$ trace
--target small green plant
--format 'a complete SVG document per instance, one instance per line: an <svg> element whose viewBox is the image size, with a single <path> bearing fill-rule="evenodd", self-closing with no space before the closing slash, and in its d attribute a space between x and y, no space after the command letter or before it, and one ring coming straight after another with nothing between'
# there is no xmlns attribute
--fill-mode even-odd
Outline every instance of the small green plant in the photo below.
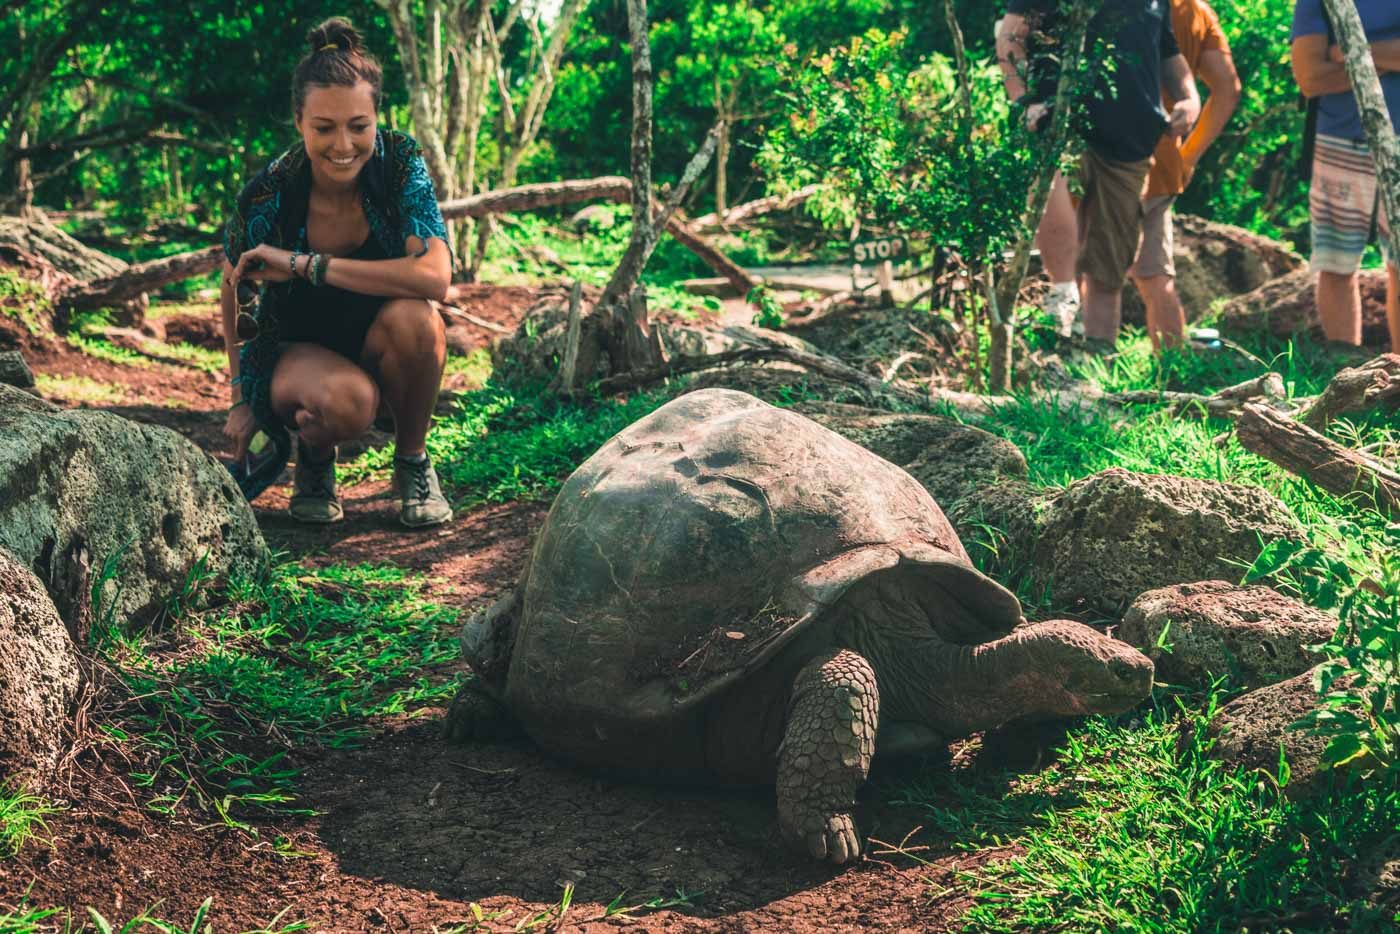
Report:
<svg viewBox="0 0 1400 934"><path fill-rule="evenodd" d="M753 288L748 294L746 298L749 304L757 309L752 319L752 323L759 327L774 329L782 328L785 319L781 306L768 288L760 285Z"/></svg>
<svg viewBox="0 0 1400 934"><path fill-rule="evenodd" d="M213 904L213 896L209 896L199 907L188 926L167 921L154 914L160 903L140 912L120 926L116 926L95 909L90 907L86 911L93 925L100 934L135 934L149 927L162 934L212 934L213 926L207 920ZM242 934L290 934L311 929L307 922L282 923L282 918L289 912L289 908L278 913L266 926L242 932Z"/></svg>
<svg viewBox="0 0 1400 934"><path fill-rule="evenodd" d="M1332 638L1320 649L1327 659L1316 669L1315 686L1324 699L1320 708L1307 716L1300 725L1329 738L1323 760L1334 767L1352 766L1367 776L1383 772L1400 778L1400 523L1386 526L1379 549L1338 553L1293 542L1273 542L1250 569L1250 578L1279 577L1313 606L1338 612L1339 625ZM1344 536L1355 527L1343 527Z"/></svg>
<svg viewBox="0 0 1400 934"><path fill-rule="evenodd" d="M51 302L41 284L9 269L0 269L0 314L17 318L29 333L36 335L41 332L41 316L47 316L52 310Z"/></svg>
<svg viewBox="0 0 1400 934"><path fill-rule="evenodd" d="M22 790L10 788L6 783L0 782L0 859L12 858L29 842L36 839L48 829L44 818L58 810L39 798Z"/></svg>
<svg viewBox="0 0 1400 934"><path fill-rule="evenodd" d="M120 385L98 381L86 376L57 376L50 374L40 373L35 376L36 387L45 398L58 400L62 402L92 405L115 405L123 401L126 395L125 390Z"/></svg>

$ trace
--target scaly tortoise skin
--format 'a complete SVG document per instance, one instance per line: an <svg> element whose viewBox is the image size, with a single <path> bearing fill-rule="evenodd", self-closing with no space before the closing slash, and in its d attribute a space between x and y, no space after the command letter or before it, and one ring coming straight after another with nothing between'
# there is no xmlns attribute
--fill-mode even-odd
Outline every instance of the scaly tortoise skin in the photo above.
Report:
<svg viewBox="0 0 1400 934"><path fill-rule="evenodd" d="M815 857L843 864L861 852L850 810L876 752L896 754L930 750L957 736L1018 721L1127 710L1151 691L1152 663L1133 649L1076 622L1056 621L1026 625L1014 595L975 569L941 509L918 483L901 469L807 419L739 392L713 388L681 396L614 436L566 481L545 520L517 589L469 620L462 634L464 653L479 677L461 691L448 717L448 735L459 739L500 737L520 728L545 749L586 765L653 780L776 784L781 830Z"/></svg>

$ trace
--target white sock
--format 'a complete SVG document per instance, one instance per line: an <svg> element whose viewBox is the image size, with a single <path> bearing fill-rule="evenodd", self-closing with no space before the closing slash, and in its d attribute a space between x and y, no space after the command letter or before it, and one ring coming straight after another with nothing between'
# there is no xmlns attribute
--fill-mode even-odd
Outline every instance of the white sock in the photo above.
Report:
<svg viewBox="0 0 1400 934"><path fill-rule="evenodd" d="M1050 291L1055 294L1063 300L1069 301L1075 303L1080 303L1080 296L1077 283L1072 280L1069 281L1052 283Z"/></svg>

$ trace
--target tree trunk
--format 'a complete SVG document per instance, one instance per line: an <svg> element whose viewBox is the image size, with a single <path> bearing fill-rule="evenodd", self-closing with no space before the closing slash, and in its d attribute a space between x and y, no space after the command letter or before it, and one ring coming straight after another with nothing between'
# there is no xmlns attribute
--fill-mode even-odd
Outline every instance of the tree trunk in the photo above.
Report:
<svg viewBox="0 0 1400 934"><path fill-rule="evenodd" d="M1353 0L1324 0L1328 16L1345 59L1344 63L1358 106L1375 167L1383 206L1391 220L1389 242L1392 262L1400 258L1400 222L1394 222L1400 215L1400 146L1390 121L1387 106L1359 13Z"/></svg>
<svg viewBox="0 0 1400 934"><path fill-rule="evenodd" d="M75 309L99 307L134 299L163 285L203 274L218 266L223 257L223 246L212 246L202 250L181 254L131 266L118 273L83 282L61 293L57 298L57 304Z"/></svg>
<svg viewBox="0 0 1400 934"><path fill-rule="evenodd" d="M1361 495L1374 502L1379 509L1392 515L1400 514L1400 475L1382 463L1338 445L1312 429L1262 405L1250 404L1245 406L1237 424L1237 434L1242 446L1255 453L1339 496Z"/></svg>

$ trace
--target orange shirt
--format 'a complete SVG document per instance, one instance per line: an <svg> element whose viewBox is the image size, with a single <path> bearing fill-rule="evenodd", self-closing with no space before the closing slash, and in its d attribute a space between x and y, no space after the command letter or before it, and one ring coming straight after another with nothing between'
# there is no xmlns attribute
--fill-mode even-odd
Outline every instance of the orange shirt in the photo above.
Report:
<svg viewBox="0 0 1400 934"><path fill-rule="evenodd" d="M1186 61L1193 74L1197 71L1204 52L1214 50L1229 54L1229 46L1215 13L1204 0L1171 0L1172 25L1177 42ZM1180 151L1180 141L1165 132L1154 153L1152 168L1149 175L1145 198L1179 194L1185 189L1185 170ZM1163 96L1164 107L1169 111L1175 102Z"/></svg>

